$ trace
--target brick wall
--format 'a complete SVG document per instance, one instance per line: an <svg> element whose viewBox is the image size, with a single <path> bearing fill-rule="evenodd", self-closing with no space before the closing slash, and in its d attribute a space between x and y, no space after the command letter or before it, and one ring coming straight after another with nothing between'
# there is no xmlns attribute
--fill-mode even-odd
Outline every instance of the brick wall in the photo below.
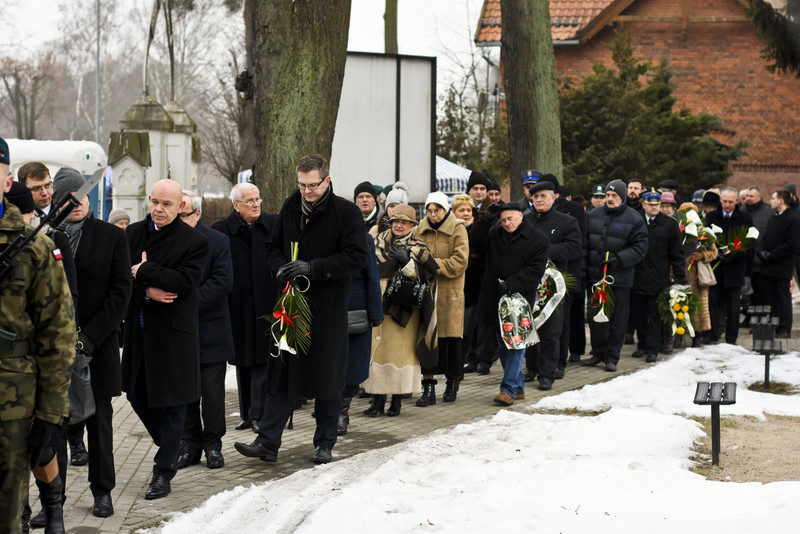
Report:
<svg viewBox="0 0 800 534"><path fill-rule="evenodd" d="M749 185L754 180L766 180L768 184L800 181L800 79L790 74L774 75L765 70L766 63L759 54L763 46L750 22L690 23L684 40L680 23L660 22L626 21L624 27L632 36L636 56L654 62L666 57L675 73L677 108L688 107L694 113L708 112L719 116L727 132L718 138L725 144L746 139L749 143L748 154L731 167L735 173L729 183ZM555 48L557 70L560 78L569 76L577 80L591 73L591 64L600 60L609 65L613 62L607 46L614 38L613 30L606 27L585 44L559 46ZM638 0L621 14L639 16L680 16L682 0ZM735 0L709 0L704 2L690 1L690 16L743 16L744 8Z"/></svg>

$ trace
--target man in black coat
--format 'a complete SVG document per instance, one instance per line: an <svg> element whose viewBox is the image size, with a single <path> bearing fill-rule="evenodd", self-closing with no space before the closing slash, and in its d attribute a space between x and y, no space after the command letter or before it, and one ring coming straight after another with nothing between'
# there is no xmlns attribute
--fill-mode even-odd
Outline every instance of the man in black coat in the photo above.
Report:
<svg viewBox="0 0 800 534"><path fill-rule="evenodd" d="M723 315L727 316L724 322L725 339L727 343L735 344L738 338L741 291L747 272L747 264L746 255L753 254L752 248L745 253L731 249L720 251L720 263L715 269L717 284L710 288L709 302L712 328L710 337L706 341L717 342L723 327ZM720 207L706 215L707 225L715 224L724 231L717 241L718 248L730 243L732 236L751 226L753 222L749 214L737 207L738 192L735 187L725 186L720 193Z"/></svg>
<svg viewBox="0 0 800 534"><path fill-rule="evenodd" d="M499 358L503 367L504 374L500 387L500 393L493 399L497 404L510 405L520 396L524 396L524 378L522 367L525 349L508 349L500 336L500 325L498 321L498 302L500 297L507 293L520 293L533 307L538 297L538 286L546 268L549 244L547 237L524 218L519 203L508 203L500 205L491 205L477 221L470 235L470 248L487 252L487 265L476 312L478 322L493 329L498 339ZM500 224L496 224L499 217Z"/></svg>
<svg viewBox="0 0 800 534"><path fill-rule="evenodd" d="M753 226L758 230L759 234L757 242L758 248L761 248L769 220L773 217L775 213L769 204L765 202L762 197L762 190L760 186L754 184L748 188L745 200L744 209L753 218ZM759 305L770 304L766 296L767 291L764 287L760 278L761 266L761 261L756 254L752 258L752 266L749 270L753 292L751 299L751 305ZM745 324L749 324L748 320Z"/></svg>
<svg viewBox="0 0 800 534"><path fill-rule="evenodd" d="M268 272L273 274L280 287L293 280L301 288L309 287L305 294L312 314L311 345L308 353L283 351L280 358L271 358L269 362L269 388L257 438L252 444L235 443L236 450L246 456L261 458L266 461L276 461L283 430L292 413L293 401L303 396L315 399L316 430L313 442L316 449L312 459L315 463L326 463L332 460L331 451L337 440L337 426L346 374L348 354L348 306L352 275L363 268L367 257L363 218L356 205L333 194L327 161L320 154L302 157L297 166L298 188L285 202L279 214L274 236L266 247ZM298 259L291 262L291 243L298 243Z"/></svg>
<svg viewBox="0 0 800 534"><path fill-rule="evenodd" d="M687 281L681 234L676 221L660 212L661 195L653 189L641 196L648 233L648 248L643 261L636 267L631 299L631 310L636 310L633 320L637 331L638 346L632 357L646 357L646 362L656 362L661 338L662 324L657 304L657 296L670 286L673 278L683 283Z"/></svg>
<svg viewBox="0 0 800 534"><path fill-rule="evenodd" d="M593 355L590 359L581 361L581 365L592 366L604 363L606 371L614 372L620 356L629 315L630 290L634 280L634 268L645 256L648 245L647 230L643 218L633 209L628 208L626 204L627 186L620 180L613 180L606 186L606 205L587 214L587 244L584 251L587 267L587 284L590 289L603 278L604 268L613 280L611 287L614 303L614 310L607 322L598 322L595 308L589 308L590 333Z"/></svg>
<svg viewBox="0 0 800 534"><path fill-rule="evenodd" d="M202 211L202 198L185 190L182 198L184 205L179 214L185 223L202 233L209 240L209 252L198 291L199 299L199 330L201 399L188 404L183 433L183 440L177 462L177 469L200 463L201 451L205 451L207 467L213 469L224 467L224 459L221 452L221 439L225 434L225 377L228 357L233 353L233 341L228 307L220 304L226 301L233 285L233 271L228 237L200 223Z"/></svg>
<svg viewBox="0 0 800 534"><path fill-rule="evenodd" d="M788 211L788 207L791 202L791 194L784 189L772 193L771 206L775 212L768 222L762 241L757 250L757 255L761 262L761 276L765 293L765 303L771 305L772 315L780 318L775 337L784 338L791 338L792 316L790 285L794 267L794 258L800 244L800 220Z"/></svg>
<svg viewBox="0 0 800 534"><path fill-rule="evenodd" d="M92 390L96 407L95 414L85 421L88 438L88 478L94 499L93 515L100 517L112 516L114 512L110 493L115 486L115 474L112 419L113 413L112 398L120 395L120 364L118 340L119 326L126 313L131 294L130 257L124 231L106 222L95 219L90 210L88 196L71 212L64 224L74 255L78 288L77 321L79 329L79 338L85 352L91 355L90 369ZM77 191L86 181L76 169L61 168L56 176L53 190L60 196ZM74 433L78 441L82 442L83 424L68 426L67 435Z"/></svg>
<svg viewBox="0 0 800 534"><path fill-rule="evenodd" d="M265 335L271 323L265 317L271 316L276 300L278 289L274 280L268 273L264 246L273 238L277 215L264 213L261 208L260 190L252 183L243 183L233 186L230 195L233 211L228 217L214 224L211 228L226 235L230 240L233 280L233 287L227 299L234 342L234 349L228 362L236 366L240 418L235 430L252 429L257 432L257 424L263 413L264 401L267 391L267 363L274 348L270 336Z"/></svg>
<svg viewBox="0 0 800 534"><path fill-rule="evenodd" d="M164 179L154 185L149 196L150 212L144 220L132 224L126 228L132 265L133 289L131 301L125 321L125 335L122 359L122 390L126 392L129 401L159 449L156 453L152 479L145 496L146 500L166 497L171 491L170 481L177 472L175 464L183 430L187 404L200 398L200 377L198 327L198 290L209 249L208 239L184 223L177 214L184 208L181 186L173 180Z"/></svg>
<svg viewBox="0 0 800 534"><path fill-rule="evenodd" d="M560 270L566 272L570 262L577 259L580 263L582 248L581 233L576 218L556 210L554 205L556 200L556 185L552 180L546 179L547 174L532 188L532 195L535 212L524 217L549 239L548 259ZM555 379L564 376L566 365L566 352L561 362L562 351L560 351L561 335L564 324L563 315L570 313L566 294L561 303L546 321L537 330L541 341L526 350L526 366L528 370L525 380L531 382L538 372L539 390L550 390Z"/></svg>

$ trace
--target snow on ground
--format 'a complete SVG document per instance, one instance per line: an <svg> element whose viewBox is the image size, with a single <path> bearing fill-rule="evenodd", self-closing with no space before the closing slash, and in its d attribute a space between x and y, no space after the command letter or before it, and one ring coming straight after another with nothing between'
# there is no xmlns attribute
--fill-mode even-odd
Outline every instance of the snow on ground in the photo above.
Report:
<svg viewBox="0 0 800 534"><path fill-rule="evenodd" d="M693 445L704 433L687 415L709 416L710 408L692 404L697 381L737 381L737 404L722 407L722 414L763 417L764 413L800 416L800 397L756 393L746 390L746 385L763 379L763 358L729 344L698 349L688 349L667 361L604 383L544 398L525 412L502 410L491 418L442 430L390 447L310 469L261 485L221 492L190 513L178 514L160 530L165 534L330 532L363 533L457 533L512 532L669 533L714 530L732 532L797 532L800 482L754 483L714 483L690 471ZM800 354L794 353L773 358L770 379L800 385ZM548 410L607 410L596 416L561 415Z"/></svg>

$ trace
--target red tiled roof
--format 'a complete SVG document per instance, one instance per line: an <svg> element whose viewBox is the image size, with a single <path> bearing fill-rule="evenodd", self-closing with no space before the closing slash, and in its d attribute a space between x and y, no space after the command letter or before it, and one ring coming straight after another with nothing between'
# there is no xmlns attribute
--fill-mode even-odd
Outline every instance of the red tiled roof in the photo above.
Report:
<svg viewBox="0 0 800 534"><path fill-rule="evenodd" d="M550 0L551 33L553 41L561 41L577 39L579 32L604 10L612 4L615 0ZM501 39L501 13L500 0L484 0L484 4L476 35L476 43L486 45L499 43Z"/></svg>

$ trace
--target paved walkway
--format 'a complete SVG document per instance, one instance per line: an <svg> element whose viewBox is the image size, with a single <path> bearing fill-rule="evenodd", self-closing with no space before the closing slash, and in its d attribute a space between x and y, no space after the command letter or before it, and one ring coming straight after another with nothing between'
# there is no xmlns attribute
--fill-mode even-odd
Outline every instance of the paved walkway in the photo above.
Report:
<svg viewBox="0 0 800 534"><path fill-rule="evenodd" d="M175 512L187 511L201 504L212 495L242 485L258 484L268 480L284 477L299 470L313 468L310 458L314 451L311 443L315 425L311 416L313 402L294 413L294 430L286 430L278 462L273 464L241 456L232 448L235 441L251 442L255 436L250 430L238 431L232 430L238 419L237 391L228 391L226 401L228 434L223 438L223 454L227 463L222 469L210 470L205 465L205 459L198 465L181 470L172 482L172 492L168 497L153 501L144 500L144 495L151 477L155 446L124 396L114 399L115 459L117 470L117 488L111 493L116 514L106 519L96 518L91 513L93 501L87 480L87 467L69 467L65 522L69 533L129 532L158 524ZM399 417L367 417L361 412L368 407L368 399L354 399L351 410L351 422L348 434L340 438L334 450L334 459L342 459L370 449L384 447L442 428L492 415L501 409L491 401L498 391L502 371L498 361L487 376L468 374L463 382L456 402L448 404L440 402L444 386L442 379L437 390L438 404L421 409L414 405L415 399L406 399ZM545 395L552 395L609 379L651 365L630 357L634 346L626 345L623 349L617 373L607 373L600 367L587 368L570 363L564 379L556 381L551 392L542 392L530 387L526 393L526 400L517 402L514 407L532 405ZM739 343L745 347L753 347L748 329L742 329ZM797 351L800 340L796 334L783 345ZM38 503L35 486L31 487L32 502ZM34 514L40 508L34 504Z"/></svg>

